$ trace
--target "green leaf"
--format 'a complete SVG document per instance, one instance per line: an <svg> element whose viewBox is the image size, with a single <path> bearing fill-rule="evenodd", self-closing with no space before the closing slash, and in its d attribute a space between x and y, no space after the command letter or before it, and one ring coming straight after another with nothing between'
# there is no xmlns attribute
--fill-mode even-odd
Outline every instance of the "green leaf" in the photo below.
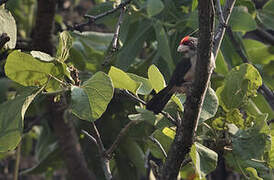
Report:
<svg viewBox="0 0 274 180"><path fill-rule="evenodd" d="M142 83L140 87L138 88L137 93L137 94L146 95L150 94L151 90L152 92L152 87L149 80L146 78L141 77L135 74L129 73L127 73L131 79L133 79L135 82Z"/></svg>
<svg viewBox="0 0 274 180"><path fill-rule="evenodd" d="M222 86L217 89L217 93L219 98L220 104L224 109L228 111L230 109L237 108L241 106L246 103L249 97L256 96L258 87L262 86L262 80L260 75L256 68L249 64L243 64L239 66L237 66L230 71L227 75L225 79L224 86Z"/></svg>
<svg viewBox="0 0 274 180"><path fill-rule="evenodd" d="M27 86L41 86L45 84L48 80L48 78L52 76L57 77L57 78L62 77L62 68L61 68L56 65L52 63L48 63L40 61L34 58L30 55L16 50L11 53L8 57L5 66L5 72L8 77L12 80L22 85ZM52 79L48 84L47 89L48 90L56 89L56 86L59 87L59 82L55 81L57 80ZM57 82L57 85L53 84Z"/></svg>
<svg viewBox="0 0 274 180"><path fill-rule="evenodd" d="M212 88L209 87L207 90L205 98L203 104L200 116L199 123L201 123L210 118L214 117L218 109L219 104L218 102L218 98L215 92Z"/></svg>
<svg viewBox="0 0 274 180"><path fill-rule="evenodd" d="M79 42L84 43L89 47L97 51L106 51L108 47L111 42L113 37L113 33L107 33L88 31L86 31L81 33L79 32L74 32L70 34L75 38L74 42L81 41Z"/></svg>
<svg viewBox="0 0 274 180"><path fill-rule="evenodd" d="M272 46L268 46L258 41L254 40L246 39L247 40L243 40L244 45L248 56L249 60L250 61L255 64L268 64L269 62L273 60L274 56L274 47Z"/></svg>
<svg viewBox="0 0 274 180"><path fill-rule="evenodd" d="M255 20L252 17L246 10L245 7L241 7L241 6L239 7L234 7L232 12L229 24L231 27L233 31L239 31L243 32L255 30L257 28Z"/></svg>
<svg viewBox="0 0 274 180"><path fill-rule="evenodd" d="M148 76L150 83L152 86L152 87L156 92L157 93L161 90L166 86L165 80L163 76L159 70L155 65L151 65L148 70Z"/></svg>
<svg viewBox="0 0 274 180"><path fill-rule="evenodd" d="M150 15L150 17L154 16L158 14L164 9L164 5L161 0L148 0L147 3L147 13L149 17Z"/></svg>
<svg viewBox="0 0 274 180"><path fill-rule="evenodd" d="M4 9L5 8L0 8L0 20L1 24L0 29L0 35L1 37L2 33L6 33L10 38L10 41L5 44L4 47L5 48L11 49L15 48L16 43L17 39L17 32L16 23L13 17L10 12Z"/></svg>
<svg viewBox="0 0 274 180"><path fill-rule="evenodd" d="M126 73L120 69L116 68L117 67L112 66L108 74L111 78L114 86L116 88L125 89L130 91L135 94L139 88L141 84L142 83L139 83L130 78L130 76Z"/></svg>
<svg viewBox="0 0 274 180"><path fill-rule="evenodd" d="M199 143L195 142L192 146L191 148L190 155L191 158L193 163L194 163L196 171L199 175L200 179L203 178L212 171L215 170L216 166L217 166L218 154L215 152Z"/></svg>
<svg viewBox="0 0 274 180"><path fill-rule="evenodd" d="M161 115L156 115L152 112L143 108L141 108L137 106L134 108L137 110L138 114L132 114L128 115L128 117L130 120L137 121L146 121L152 125L155 126L163 116Z"/></svg>
<svg viewBox="0 0 274 180"><path fill-rule="evenodd" d="M261 22L264 27L265 25L265 27L270 29L274 29L274 14L273 10L274 6L274 0L270 0L268 1L267 1L261 10L258 10L257 17Z"/></svg>
<svg viewBox="0 0 274 180"><path fill-rule="evenodd" d="M259 177L257 172L255 168L249 167L247 168L246 169L246 170L248 173L251 180L263 180L263 179Z"/></svg>
<svg viewBox="0 0 274 180"><path fill-rule="evenodd" d="M214 71L217 73L224 75L226 75L228 72L229 71L228 68L227 62L226 62L222 53L222 51L219 51L218 55L216 59L216 67Z"/></svg>
<svg viewBox="0 0 274 180"><path fill-rule="evenodd" d="M4 103L0 105L0 152L4 152L15 149L19 142L20 142L23 129L23 122L25 113L30 104L34 99L42 90L44 87L40 89L31 87L32 88L26 88L26 90L20 95L16 97L12 100L7 101Z"/></svg>
<svg viewBox="0 0 274 180"><path fill-rule="evenodd" d="M262 133L260 133L257 131L244 131L240 130L232 137L232 141L233 153L240 157L244 160L255 158L253 159L259 158L260 160L260 158L264 153L266 145L269 140L266 134Z"/></svg>
<svg viewBox="0 0 274 180"><path fill-rule="evenodd" d="M94 121L101 117L101 116L105 111L109 103L113 96L114 91L111 79L110 80L109 76L102 72L98 72L91 77L91 78L84 82L83 86L81 87L72 87L71 95L72 97L72 112L81 119L90 121Z"/></svg>
<svg viewBox="0 0 274 180"><path fill-rule="evenodd" d="M81 119L86 120L92 119L92 114L88 97L83 88L75 86L74 85L71 89L71 103L72 113L77 116L77 117Z"/></svg>
<svg viewBox="0 0 274 180"><path fill-rule="evenodd" d="M160 55L166 62L170 71L174 69L174 65L172 56L171 55L170 47L167 35L163 26L162 26L159 22L154 24L154 28L156 33L156 37L158 44L158 50L160 54Z"/></svg>
<svg viewBox="0 0 274 180"><path fill-rule="evenodd" d="M157 93L165 87L166 85L165 81L163 76L159 70L155 65L151 65L148 70L148 76L150 83L152 86L152 87L156 92ZM171 99L177 104L181 111L183 110L183 107L181 102L179 98L174 95L173 95Z"/></svg>
<svg viewBox="0 0 274 180"><path fill-rule="evenodd" d="M54 58L48 54L40 51L32 51L30 52L33 57L38 59L42 61L49 62L55 61L54 60Z"/></svg>
<svg viewBox="0 0 274 180"><path fill-rule="evenodd" d="M68 59L69 55L69 51L72 46L72 38L69 33L70 32L64 31L61 34L60 32L59 39L59 43L56 56L57 60L57 61L61 62L65 62Z"/></svg>
<svg viewBox="0 0 274 180"><path fill-rule="evenodd" d="M192 3L192 5L191 10L194 11L198 6L198 0L193 0Z"/></svg>
<svg viewBox="0 0 274 180"><path fill-rule="evenodd" d="M226 112L226 122L228 123L232 123L236 125L238 127L242 129L245 127L243 116L241 113L239 109L234 109L230 110L227 114Z"/></svg>

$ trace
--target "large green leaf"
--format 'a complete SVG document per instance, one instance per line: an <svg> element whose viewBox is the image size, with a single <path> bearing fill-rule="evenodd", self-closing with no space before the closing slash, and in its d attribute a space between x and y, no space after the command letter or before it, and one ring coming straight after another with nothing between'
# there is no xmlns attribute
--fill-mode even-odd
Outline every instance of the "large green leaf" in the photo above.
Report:
<svg viewBox="0 0 274 180"><path fill-rule="evenodd" d="M245 47L249 60L250 61L255 64L267 64L274 59L274 47L272 46L268 46L258 41L249 39L247 39L243 41Z"/></svg>
<svg viewBox="0 0 274 180"><path fill-rule="evenodd" d="M113 96L114 91L113 87L112 82L109 76L102 72L98 72L86 81L84 83L82 87L72 87L72 93L71 91L72 101L72 112L81 119L90 121L94 121L101 117L101 116L105 111L109 103Z"/></svg>
<svg viewBox="0 0 274 180"><path fill-rule="evenodd" d="M0 25L1 23L0 30L0 35L1 37L2 33L6 33L10 38L10 41L6 43L4 47L7 48L11 49L15 48L17 36L17 32L16 23L13 17L9 11L5 10L5 9L0 7Z"/></svg>
<svg viewBox="0 0 274 180"><path fill-rule="evenodd" d="M201 123L210 118L214 117L218 109L218 104L219 106L218 99L218 98L215 92L212 88L209 87L206 93L206 95L203 104L200 116L199 123Z"/></svg>
<svg viewBox="0 0 274 180"><path fill-rule="evenodd" d="M158 14L164 9L164 5L161 0L148 0L147 3L147 13L150 17L154 16Z"/></svg>
<svg viewBox="0 0 274 180"><path fill-rule="evenodd" d="M256 28L256 23L255 21L249 13L247 12L246 11L245 7L240 6L238 7L234 7L232 12L229 24L231 27L233 31L242 31L242 32L255 30Z"/></svg>
<svg viewBox="0 0 274 180"><path fill-rule="evenodd" d="M7 101L4 103L0 105L0 152L4 152L15 149L19 142L20 142L23 129L23 122L26 111L30 104L34 99L41 91L44 88L42 88L38 90L37 88L29 87L30 88L26 88L24 92L20 95L16 97L12 100Z"/></svg>
<svg viewBox="0 0 274 180"><path fill-rule="evenodd" d="M141 84L141 83L135 81L126 73L120 69L116 68L117 67L112 66L108 74L111 78L113 82L114 87L116 88L125 89L130 91L135 94L139 88Z"/></svg>
<svg viewBox="0 0 274 180"><path fill-rule="evenodd" d="M240 107L242 105L247 102L248 98L256 95L258 87L262 85L262 80L260 75L256 68L249 64L243 64L241 65L236 67L231 70L227 75L225 79L224 86L222 86L217 89L217 93L219 98L220 105L226 110Z"/></svg>
<svg viewBox="0 0 274 180"><path fill-rule="evenodd" d="M219 74L226 75L228 72L229 71L228 68L227 62L226 62L222 53L222 51L219 51L219 52L216 59L216 68L213 70Z"/></svg>
<svg viewBox="0 0 274 180"><path fill-rule="evenodd" d="M234 154L235 154L240 157L244 160L255 158L253 159L260 159L261 157L264 153L266 146L267 143L271 143L270 142L266 134L262 133L260 133L257 131L245 131L239 130L232 139L232 145Z"/></svg>
<svg viewBox="0 0 274 180"><path fill-rule="evenodd" d="M196 171L199 175L200 179L203 178L212 171L215 170L216 166L217 166L218 154L215 152L199 143L195 142L192 146L191 149L190 156L195 166Z"/></svg>
<svg viewBox="0 0 274 180"><path fill-rule="evenodd" d="M68 32L66 31L62 31L64 32L60 33L59 38L59 43L57 51L56 57L59 62L64 62L68 59L69 55L69 51L72 46L72 38Z"/></svg>
<svg viewBox="0 0 274 180"><path fill-rule="evenodd" d="M12 80L22 85L27 86L42 86L48 81L49 77L55 77L59 78L62 77L63 73L63 68L53 63L49 63L40 61L34 58L30 55L16 50L11 53L8 57L5 66L5 72L8 77ZM51 79L51 80L48 84L47 88L55 88L59 86L59 83L53 79Z"/></svg>

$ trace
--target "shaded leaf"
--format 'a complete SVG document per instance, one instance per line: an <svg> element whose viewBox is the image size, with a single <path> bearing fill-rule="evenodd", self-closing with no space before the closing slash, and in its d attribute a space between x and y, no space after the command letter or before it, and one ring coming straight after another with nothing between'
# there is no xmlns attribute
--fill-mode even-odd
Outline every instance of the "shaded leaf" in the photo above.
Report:
<svg viewBox="0 0 274 180"><path fill-rule="evenodd" d="M131 79L133 79L135 82L142 83L140 87L138 88L137 93L137 94L146 95L150 94L151 90L152 92L152 87L149 80L146 78L144 78L132 73L127 73Z"/></svg>
<svg viewBox="0 0 274 180"><path fill-rule="evenodd" d="M200 179L203 178L212 171L215 170L216 166L217 166L218 154L215 152L199 143L195 142L192 146L191 148L190 155L191 158L193 163L194 163L196 171L199 175Z"/></svg>
<svg viewBox="0 0 274 180"><path fill-rule="evenodd" d="M164 9L164 5L161 0L148 0L147 3L147 13L150 17L154 16L158 14Z"/></svg>
<svg viewBox="0 0 274 180"><path fill-rule="evenodd" d="M26 89L25 90L22 94L16 97L12 100L7 101L4 103L0 105L0 152L4 152L15 149L19 142L20 142L23 129L23 122L25 113L30 104L34 99L42 90L43 88L40 89L31 87Z"/></svg>
<svg viewBox="0 0 274 180"><path fill-rule="evenodd" d="M93 121L94 121L101 117L101 116L105 111L109 103L113 96L114 90L111 79L105 73L101 72L98 72L91 77L91 78L84 82L83 86L79 88L80 87L74 87L73 86L71 95L72 97L72 111L75 115L84 120Z"/></svg>

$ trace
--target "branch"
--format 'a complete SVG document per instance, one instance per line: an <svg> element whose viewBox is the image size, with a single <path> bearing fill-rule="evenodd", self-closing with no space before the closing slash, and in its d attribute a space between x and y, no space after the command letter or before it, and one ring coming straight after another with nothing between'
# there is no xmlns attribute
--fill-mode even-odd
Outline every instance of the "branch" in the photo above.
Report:
<svg viewBox="0 0 274 180"><path fill-rule="evenodd" d="M123 8L131 2L133 0L127 0L123 2L118 5L117 7L103 13L95 16L87 15L83 16L89 20L85 23L79 24L74 26L73 29L75 30L82 31L83 27L88 26L92 24L96 21L108 15L113 13L122 8Z"/></svg>
<svg viewBox="0 0 274 180"><path fill-rule="evenodd" d="M236 40L232 31L230 27L228 27L227 30L228 35L236 51L242 59L244 63L250 63L250 62L247 57L244 53L238 42ZM259 92L263 95L270 106L271 106L272 110L274 110L274 93L263 83L261 87L259 88Z"/></svg>
<svg viewBox="0 0 274 180"><path fill-rule="evenodd" d="M268 42L272 45L274 45L274 36L262 28L260 27L257 28L257 33L262 36L264 40Z"/></svg>
<svg viewBox="0 0 274 180"><path fill-rule="evenodd" d="M169 150L168 155L162 169L160 180L172 180L177 179L178 173L182 164L190 150L193 143L194 136L197 126L200 115L201 109L207 88L209 84L209 80L213 71L211 59L211 55L213 44L213 38L214 16L214 9L213 4L211 0L199 0L198 8L199 12L199 33L198 54L198 58L195 73L195 80L193 84L193 88L187 97L185 104L185 107L183 119L179 127L177 128L175 138Z"/></svg>
<svg viewBox="0 0 274 180"><path fill-rule="evenodd" d="M152 142L158 146L165 158L167 157L167 153L165 151L163 147L157 139L152 136L149 136L149 138Z"/></svg>
<svg viewBox="0 0 274 180"><path fill-rule="evenodd" d="M222 40L225 33L225 29L228 23L230 16L232 12L232 10L236 1L237 0L226 0L225 8L224 9L224 14L222 11L219 0L217 0L217 10L219 15L223 14L223 16L218 18L220 18L219 22L220 21L216 31L215 33L214 40L214 44L213 53L216 59L218 52L219 51Z"/></svg>
<svg viewBox="0 0 274 180"><path fill-rule="evenodd" d="M102 166L106 180L111 180L112 178L112 173L111 175L109 160L105 152L105 149L99 132L94 122L92 122L92 128L93 134L94 136L93 141L96 142L97 147L99 152ZM92 139L91 137L93 136L89 135L88 137L90 137Z"/></svg>
<svg viewBox="0 0 274 180"><path fill-rule="evenodd" d="M107 156L110 157L111 157L113 153L120 143L123 138L131 127L132 126L133 126L139 123L141 121L130 121L119 133L115 140L111 146L106 152Z"/></svg>
<svg viewBox="0 0 274 180"><path fill-rule="evenodd" d="M0 35L0 49L2 49L7 42L10 41L10 37L5 33L2 33L1 37Z"/></svg>

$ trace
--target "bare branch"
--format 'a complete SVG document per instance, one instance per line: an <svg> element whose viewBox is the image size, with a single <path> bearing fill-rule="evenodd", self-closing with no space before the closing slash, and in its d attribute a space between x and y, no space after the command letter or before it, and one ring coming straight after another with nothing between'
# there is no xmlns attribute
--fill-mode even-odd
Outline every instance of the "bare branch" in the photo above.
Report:
<svg viewBox="0 0 274 180"><path fill-rule="evenodd" d="M232 10L236 1L237 0L226 0L225 8L224 9L224 14L222 11L221 6L218 5L218 1L217 4L217 9L220 15L223 14L223 18L221 17L224 21L223 23L221 19L221 22L219 24L215 33L214 40L214 44L213 53L216 59L218 52L219 51L222 40L225 33L225 29L228 23L228 21L230 17Z"/></svg>
<svg viewBox="0 0 274 180"><path fill-rule="evenodd" d="M99 132L94 122L90 123L92 124L92 128L94 139L96 140L98 149L100 156L101 162L105 177L107 180L111 180L112 178L112 173L111 175L109 160L105 152L105 149ZM92 137L91 135L90 137Z"/></svg>
<svg viewBox="0 0 274 180"><path fill-rule="evenodd" d="M258 27L257 30L258 34L260 34L264 39L265 40L268 42L272 45L274 45L274 36L271 34L267 32L267 31L260 27Z"/></svg>
<svg viewBox="0 0 274 180"><path fill-rule="evenodd" d="M123 7L122 6L121 11L118 22L116 26L115 32L113 37L112 44L112 51L116 51L118 47L117 44L118 44L118 40L120 31L120 29L123 19L126 9L127 8Z"/></svg>
<svg viewBox="0 0 274 180"><path fill-rule="evenodd" d="M133 0L127 0L121 3L115 8L98 15L94 16L88 15L83 16L89 20L85 23L79 24L74 26L73 29L75 30L82 31L83 27L88 26L92 24L96 21L108 15L113 13L122 8L123 8L131 2Z"/></svg>
<svg viewBox="0 0 274 180"><path fill-rule="evenodd" d="M152 142L158 146L165 158L167 157L167 153L165 151L163 147L157 139L152 136L149 136L149 138Z"/></svg>
<svg viewBox="0 0 274 180"><path fill-rule="evenodd" d="M113 153L116 149L120 143L123 138L131 127L139 123L140 122L142 121L130 121L119 133L115 140L111 146L106 152L106 153L109 158L111 157Z"/></svg>
<svg viewBox="0 0 274 180"><path fill-rule="evenodd" d="M90 140L98 146L98 144L95 138L86 131L85 130L81 130Z"/></svg>

